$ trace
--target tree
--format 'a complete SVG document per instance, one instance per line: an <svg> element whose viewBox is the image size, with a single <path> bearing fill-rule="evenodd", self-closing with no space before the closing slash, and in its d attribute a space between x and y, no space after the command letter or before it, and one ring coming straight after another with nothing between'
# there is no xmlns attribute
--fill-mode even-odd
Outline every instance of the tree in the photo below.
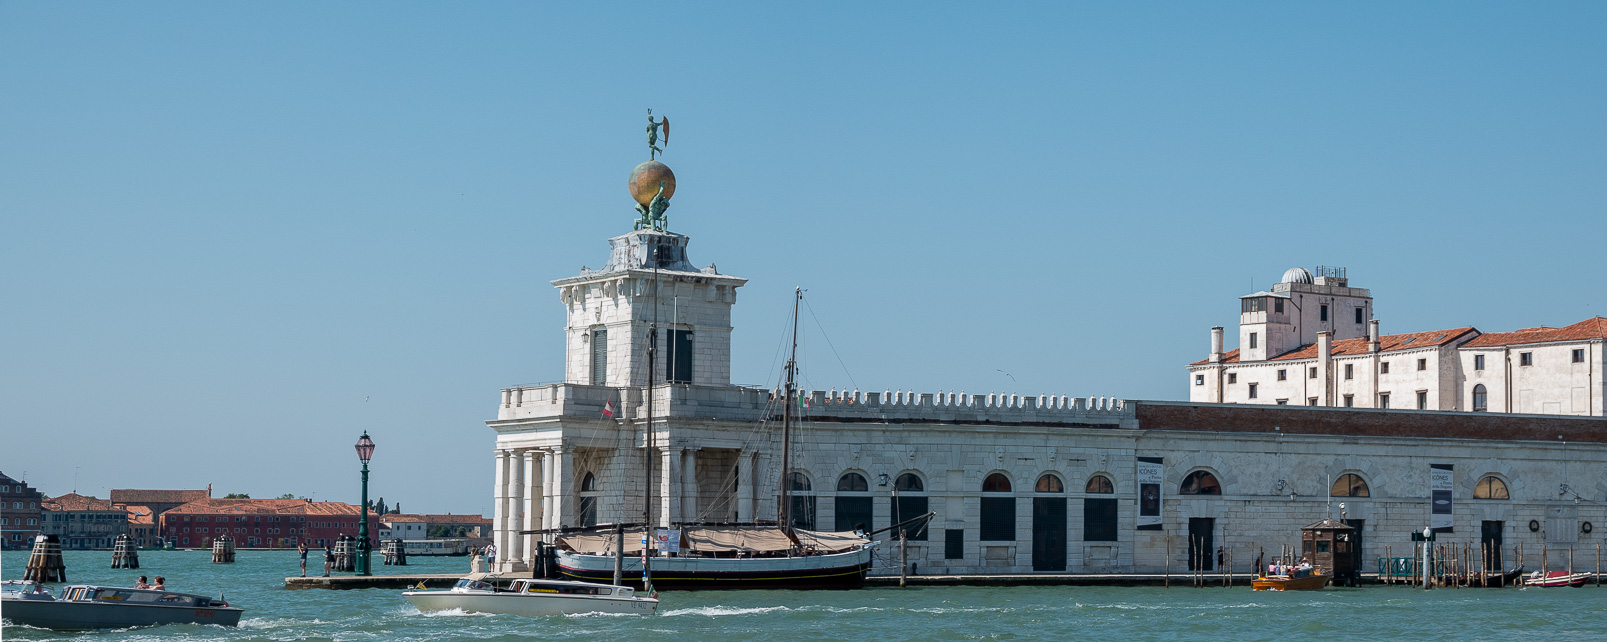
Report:
<svg viewBox="0 0 1607 642"><path fill-rule="evenodd" d="M223 498L228 499L250 499L249 493L229 493Z"/></svg>
<svg viewBox="0 0 1607 642"><path fill-rule="evenodd" d="M293 493L286 493L276 498L279 499L297 499Z"/></svg>

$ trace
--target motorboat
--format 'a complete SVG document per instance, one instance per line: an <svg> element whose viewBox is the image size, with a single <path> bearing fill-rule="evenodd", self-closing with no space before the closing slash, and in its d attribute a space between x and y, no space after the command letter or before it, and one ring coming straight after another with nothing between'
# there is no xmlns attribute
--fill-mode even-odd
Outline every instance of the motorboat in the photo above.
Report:
<svg viewBox="0 0 1607 642"><path fill-rule="evenodd" d="M515 615L533 617L593 613L653 615L660 601L652 597L636 596L634 588L564 580L513 580L507 589L500 589L487 579L462 578L452 588L444 590L411 590L403 592L403 597L422 612L458 610L465 612Z"/></svg>
<svg viewBox="0 0 1607 642"><path fill-rule="evenodd" d="M1252 588L1257 591L1268 590L1275 591L1298 590L1319 590L1325 587L1332 578L1332 574L1323 574L1319 569L1306 569L1288 568L1285 572L1278 574L1265 574L1252 579Z"/></svg>
<svg viewBox="0 0 1607 642"><path fill-rule="evenodd" d="M1590 573L1570 573L1566 571L1551 571L1542 575L1541 571L1534 571L1525 580L1523 584L1527 586L1550 587L1582 587L1594 576Z"/></svg>
<svg viewBox="0 0 1607 642"><path fill-rule="evenodd" d="M161 590L85 585L70 585L61 589L59 595L53 595L41 583L23 580L6 582L0 597L0 616L10 623L57 630L79 630L124 628L172 624L207 624L223 626L237 626L244 610L219 598Z"/></svg>
<svg viewBox="0 0 1607 642"><path fill-rule="evenodd" d="M791 531L797 545L779 528L682 528L676 555L651 557L652 581L654 588L675 590L738 589L859 589L872 565L872 550L876 544L858 533L817 532L798 529ZM615 565L612 537L607 535L572 535L561 538L553 553L556 575L575 580L606 583L612 579ZM638 536L627 536L623 572L628 581L638 586L642 566Z"/></svg>

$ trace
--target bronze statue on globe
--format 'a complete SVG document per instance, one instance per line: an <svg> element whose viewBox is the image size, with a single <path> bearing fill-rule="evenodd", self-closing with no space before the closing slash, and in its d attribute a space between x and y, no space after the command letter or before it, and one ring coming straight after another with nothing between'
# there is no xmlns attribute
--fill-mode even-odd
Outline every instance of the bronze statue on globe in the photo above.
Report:
<svg viewBox="0 0 1607 642"><path fill-rule="evenodd" d="M655 155L663 151L657 146L658 130L662 129L666 146L668 141L668 121L666 116L656 123L649 108L648 140L650 149L650 160L640 164L633 169L628 180L628 188L636 204L636 210L640 216L635 222L634 230L648 228L659 231L667 231L667 218L664 213L669 206L676 187L674 173L664 164L656 160Z"/></svg>

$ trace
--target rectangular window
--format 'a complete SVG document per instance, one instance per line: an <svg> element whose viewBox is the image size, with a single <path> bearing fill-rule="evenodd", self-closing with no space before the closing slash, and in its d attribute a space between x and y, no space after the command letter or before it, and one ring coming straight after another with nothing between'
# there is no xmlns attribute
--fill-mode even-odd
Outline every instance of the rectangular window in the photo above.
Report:
<svg viewBox="0 0 1607 642"><path fill-rule="evenodd" d="M1524 352L1520 354L1520 366L1533 366L1533 359L1532 352Z"/></svg>
<svg viewBox="0 0 1607 642"><path fill-rule="evenodd" d="M1279 399L1277 400L1276 401L1276 405L1288 405L1288 399Z"/></svg>
<svg viewBox="0 0 1607 642"><path fill-rule="evenodd" d="M1015 497L981 497L980 541L1016 541L1015 501Z"/></svg>
<svg viewBox="0 0 1607 642"><path fill-rule="evenodd" d="M1349 407L1354 407L1353 399L1353 395L1344 395L1343 398L1344 407L1351 408Z"/></svg>
<svg viewBox="0 0 1607 642"><path fill-rule="evenodd" d="M1353 379L1354 371L1354 364L1346 364L1344 368L1344 379L1349 380Z"/></svg>
<svg viewBox="0 0 1607 642"><path fill-rule="evenodd" d="M1258 394L1258 383L1250 383L1248 386L1248 397L1252 399L1257 398Z"/></svg>
<svg viewBox="0 0 1607 642"><path fill-rule="evenodd" d="M1308 377L1310 379L1317 379L1317 373L1318 369L1315 367L1310 367Z"/></svg>
<svg viewBox="0 0 1607 642"><path fill-rule="evenodd" d="M1426 358L1421 358L1417 360L1417 371L1426 371Z"/></svg>
<svg viewBox="0 0 1607 642"><path fill-rule="evenodd" d="M1274 311L1280 314L1284 312L1284 301L1280 298L1276 298L1278 299L1274 299Z"/></svg>
<svg viewBox="0 0 1607 642"><path fill-rule="evenodd" d="M1245 313L1254 312L1263 312L1266 308L1266 297L1251 297L1242 299L1241 306L1241 311Z"/></svg>
<svg viewBox="0 0 1607 642"><path fill-rule="evenodd" d="M1277 381L1283 381L1287 380L1287 369L1279 369L1277 372Z"/></svg>
<svg viewBox="0 0 1607 642"><path fill-rule="evenodd" d="M1253 332L1249 334L1249 346L1252 350L1258 347L1258 333Z"/></svg>
<svg viewBox="0 0 1607 642"><path fill-rule="evenodd" d="M1572 363L1583 363L1585 359L1585 353L1584 349L1574 349L1571 354L1572 354Z"/></svg>
<svg viewBox="0 0 1607 642"><path fill-rule="evenodd" d="M1228 383L1232 384L1236 383L1237 377L1236 373L1228 373Z"/></svg>
<svg viewBox="0 0 1607 642"><path fill-rule="evenodd" d="M1205 378L1203 374L1197 374L1195 377L1195 385L1203 385L1205 381Z"/></svg>
<svg viewBox="0 0 1607 642"><path fill-rule="evenodd" d="M1329 320L1328 315L1328 305L1323 303L1320 307L1320 321L1326 322Z"/></svg>
<svg viewBox="0 0 1607 642"><path fill-rule="evenodd" d="M591 331L592 360L591 367L591 385L606 385L608 344L608 333L606 329L599 327Z"/></svg>
<svg viewBox="0 0 1607 642"><path fill-rule="evenodd" d="M1385 361L1380 363L1380 374L1388 374L1390 365L1389 362Z"/></svg>
<svg viewBox="0 0 1607 642"><path fill-rule="evenodd" d="M693 345L692 346L693 333L689 330L670 330L667 336L668 342L668 353L665 364L666 368L666 381L678 383L691 383L692 377Z"/></svg>
<svg viewBox="0 0 1607 642"><path fill-rule="evenodd" d="M1485 355L1474 355L1474 369L1477 371L1481 371L1485 369Z"/></svg>
<svg viewBox="0 0 1607 642"><path fill-rule="evenodd" d="M964 559L964 529L945 529L945 559Z"/></svg>
<svg viewBox="0 0 1607 642"><path fill-rule="evenodd" d="M1379 393L1379 407L1383 409L1389 409L1390 394L1388 393Z"/></svg>
<svg viewBox="0 0 1607 642"><path fill-rule="evenodd" d="M873 530L873 508L872 497L866 496L837 496L835 500L835 530L840 531Z"/></svg>
<svg viewBox="0 0 1607 642"><path fill-rule="evenodd" d="M1084 516L1083 537L1084 541L1118 541L1118 507L1117 500L1113 498L1084 498Z"/></svg>
<svg viewBox="0 0 1607 642"><path fill-rule="evenodd" d="M1364 312L1363 308L1356 308L1354 311L1355 323L1359 325L1364 323Z"/></svg>
<svg viewBox="0 0 1607 642"><path fill-rule="evenodd" d="M1318 397L1308 397L1308 406L1318 406Z"/></svg>
<svg viewBox="0 0 1607 642"><path fill-rule="evenodd" d="M1417 391L1417 409L1422 410L1428 410L1428 400L1427 391Z"/></svg>

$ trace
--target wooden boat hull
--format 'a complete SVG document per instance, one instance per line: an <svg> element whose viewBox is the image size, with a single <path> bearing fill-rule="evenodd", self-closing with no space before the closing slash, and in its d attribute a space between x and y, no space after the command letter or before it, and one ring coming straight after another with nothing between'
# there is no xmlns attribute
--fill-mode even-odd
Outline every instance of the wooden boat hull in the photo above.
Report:
<svg viewBox="0 0 1607 642"><path fill-rule="evenodd" d="M861 587L871 566L871 552L869 548L837 554L795 557L715 558L683 557L654 557L651 563L654 588L662 590L799 589L852 589ZM588 555L558 550L556 565L561 578L598 583L612 583L615 557L605 555ZM624 561L624 578L629 585L641 588L641 561L639 557L627 557Z"/></svg>
<svg viewBox="0 0 1607 642"><path fill-rule="evenodd" d="M1252 580L1252 589L1259 591L1267 590L1274 591L1299 590L1319 590L1325 587L1331 579L1332 575L1311 575L1303 577L1293 578L1278 576L1257 577Z"/></svg>

